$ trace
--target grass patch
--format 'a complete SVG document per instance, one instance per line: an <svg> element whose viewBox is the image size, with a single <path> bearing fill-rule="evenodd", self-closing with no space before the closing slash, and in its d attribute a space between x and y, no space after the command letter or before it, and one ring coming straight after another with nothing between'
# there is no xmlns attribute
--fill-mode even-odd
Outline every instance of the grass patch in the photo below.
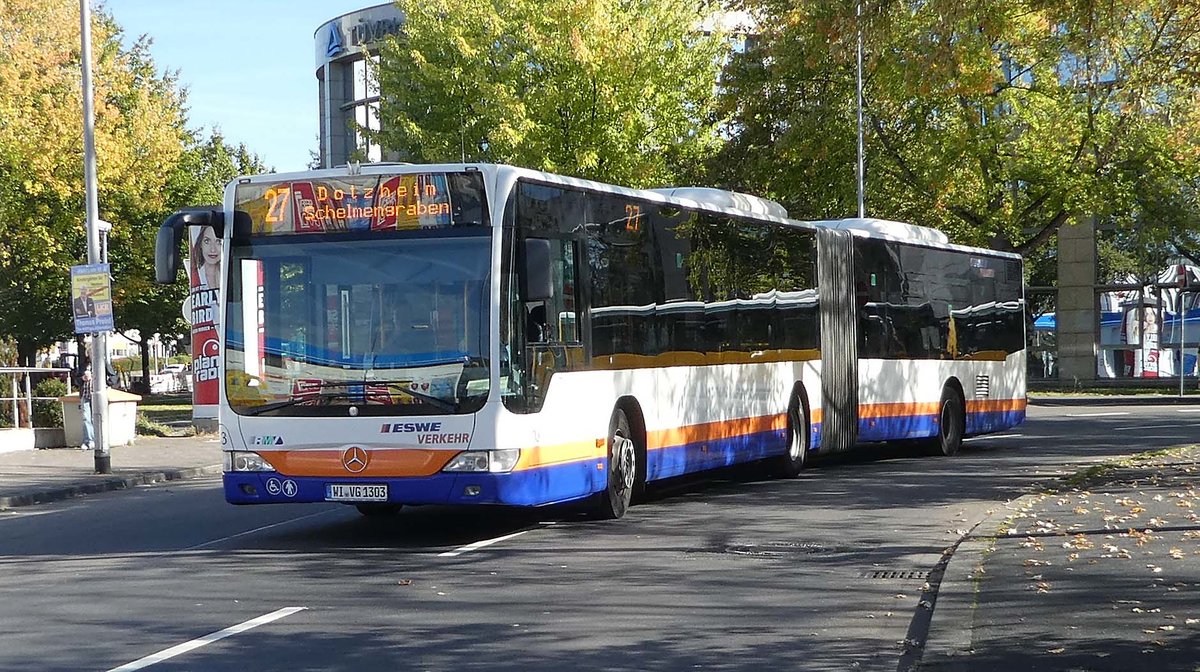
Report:
<svg viewBox="0 0 1200 672"><path fill-rule="evenodd" d="M175 394L171 395L146 395L138 405L139 415L144 414L148 423L164 425L171 423L188 422L192 421L192 399L190 394Z"/></svg>
<svg viewBox="0 0 1200 672"><path fill-rule="evenodd" d="M1032 398L1088 397L1133 396L1163 396L1178 397L1180 393L1177 386L1173 388L1167 387L1097 387L1077 388L1067 387L1048 389L1028 390L1027 395ZM1184 391L1185 398L1200 395L1200 390L1189 388Z"/></svg>
<svg viewBox="0 0 1200 672"><path fill-rule="evenodd" d="M170 437L191 436L196 433L191 424L193 410L191 393L181 394L146 395L138 405L138 411L135 422L137 435Z"/></svg>
<svg viewBox="0 0 1200 672"><path fill-rule="evenodd" d="M1176 458L1194 455L1200 448L1196 445L1177 447L1147 451L1129 456L1115 459L1101 464L1090 466L1062 479L1066 486L1076 488L1086 485L1094 485L1111 479L1118 470L1137 466L1165 458Z"/></svg>

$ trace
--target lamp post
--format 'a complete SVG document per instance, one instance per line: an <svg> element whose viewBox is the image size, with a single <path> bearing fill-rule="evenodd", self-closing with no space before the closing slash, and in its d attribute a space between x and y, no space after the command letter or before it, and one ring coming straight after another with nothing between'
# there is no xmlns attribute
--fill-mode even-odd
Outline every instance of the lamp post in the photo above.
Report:
<svg viewBox="0 0 1200 672"><path fill-rule="evenodd" d="M81 51L83 98L84 164L86 199L86 222L88 238L88 264L104 263L107 256L105 246L109 226L104 229L98 216L94 132L93 90L91 75L91 59L90 0L80 0L81 12ZM106 365L107 355L107 333L102 331L92 335L92 379L93 387L92 406L94 434L94 467L97 474L111 474L110 451L107 428L108 404Z"/></svg>

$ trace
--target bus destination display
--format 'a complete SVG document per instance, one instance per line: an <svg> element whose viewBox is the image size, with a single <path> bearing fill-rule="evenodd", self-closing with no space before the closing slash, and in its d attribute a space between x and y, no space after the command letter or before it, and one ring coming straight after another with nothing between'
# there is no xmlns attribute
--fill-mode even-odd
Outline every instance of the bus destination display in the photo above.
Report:
<svg viewBox="0 0 1200 672"><path fill-rule="evenodd" d="M450 227L453 223L451 195L446 174L424 173L400 175L373 175L238 185L235 207L250 214L255 234L323 233L336 231L402 230Z"/></svg>

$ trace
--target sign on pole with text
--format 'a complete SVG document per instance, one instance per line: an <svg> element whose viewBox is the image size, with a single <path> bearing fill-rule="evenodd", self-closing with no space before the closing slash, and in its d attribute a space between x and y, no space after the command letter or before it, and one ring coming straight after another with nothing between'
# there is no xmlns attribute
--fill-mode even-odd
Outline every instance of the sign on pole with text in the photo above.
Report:
<svg viewBox="0 0 1200 672"><path fill-rule="evenodd" d="M76 265L71 267L71 286L72 308L76 333L81 334L113 331L115 329L113 312L111 282L109 272L109 264Z"/></svg>

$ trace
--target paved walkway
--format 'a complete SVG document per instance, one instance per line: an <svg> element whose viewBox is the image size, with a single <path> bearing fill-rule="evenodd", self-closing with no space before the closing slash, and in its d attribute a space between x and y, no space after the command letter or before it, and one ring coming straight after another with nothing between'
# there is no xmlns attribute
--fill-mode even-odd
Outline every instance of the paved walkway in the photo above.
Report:
<svg viewBox="0 0 1200 672"><path fill-rule="evenodd" d="M139 437L134 445L112 447L111 452L111 474L95 475L93 452L70 449L31 450L0 453L0 509L10 508L65 499L81 495L133 487L140 484L220 474L221 458L219 440L214 434L197 437L166 438Z"/></svg>
<svg viewBox="0 0 1200 672"><path fill-rule="evenodd" d="M1131 459L1106 468L1094 467L1055 492L1024 496L1002 508L973 531L952 556L933 602L934 611L927 639L909 642L924 649L919 671L1005 672L1012 670L1166 671L1200 669L1200 492L1200 446L1143 459Z"/></svg>

